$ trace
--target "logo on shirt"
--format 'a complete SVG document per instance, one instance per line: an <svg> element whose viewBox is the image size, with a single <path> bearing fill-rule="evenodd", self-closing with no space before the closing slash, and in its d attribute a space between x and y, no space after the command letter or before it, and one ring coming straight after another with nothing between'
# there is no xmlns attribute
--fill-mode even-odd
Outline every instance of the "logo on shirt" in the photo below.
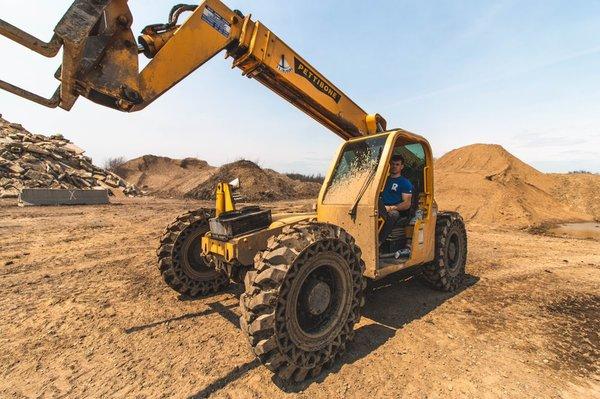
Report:
<svg viewBox="0 0 600 399"><path fill-rule="evenodd" d="M398 187L398 184L397 183L393 183L391 187L391 191L397 191Z"/></svg>

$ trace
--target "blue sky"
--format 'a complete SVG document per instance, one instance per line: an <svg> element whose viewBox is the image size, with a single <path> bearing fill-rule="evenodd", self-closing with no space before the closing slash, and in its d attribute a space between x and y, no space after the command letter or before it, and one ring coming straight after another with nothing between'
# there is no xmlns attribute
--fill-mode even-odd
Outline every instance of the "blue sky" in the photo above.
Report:
<svg viewBox="0 0 600 399"><path fill-rule="evenodd" d="M400 127L428 137L437 156L457 147L477 142L499 144L542 171L564 171L583 169L600 172L600 1L370 1L336 1L300 2L228 0L225 4L251 14L270 28L367 111L384 114L390 127ZM21 123L30 130L45 134L62 133L83 148L98 164L110 156L134 157L149 153L174 157L196 156L217 165L243 157L278 170L314 173L325 172L340 139L258 83L245 78L219 55L140 114L122 114L79 99L72 112L49 110L0 91L0 112L9 120ZM60 59L47 60L0 37L0 78L49 96L57 84L52 77ZM71 2L62 0L37 0L24 7L21 0L0 0L0 17L46 40L55 24ZM147 24L164 21L174 1L154 1L130 0L137 33Z"/></svg>

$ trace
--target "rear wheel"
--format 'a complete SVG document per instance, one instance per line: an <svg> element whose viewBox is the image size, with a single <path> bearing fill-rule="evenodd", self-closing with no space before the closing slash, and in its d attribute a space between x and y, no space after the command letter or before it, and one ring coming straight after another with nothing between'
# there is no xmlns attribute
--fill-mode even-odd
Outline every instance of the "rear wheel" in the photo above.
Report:
<svg viewBox="0 0 600 399"><path fill-rule="evenodd" d="M344 352L347 342L354 337L353 326L359 321L361 309L364 304L364 293L366 282L363 276L364 268L360 250L356 245L353 238L342 229L333 225L303 222L286 228L279 236L270 239L267 249L255 258L255 270L248 272L245 281L245 293L240 297L241 314L240 323L255 354L263 364L283 379L303 380L308 376L316 376L324 367L328 367Z"/></svg>
<svg viewBox="0 0 600 399"><path fill-rule="evenodd" d="M188 212L180 216L166 228L157 251L159 268L164 281L173 289L183 295L194 297L204 296L217 292L229 284L229 278L223 273L214 269L201 254L201 237L209 231L208 220L210 213L203 209Z"/></svg>
<svg viewBox="0 0 600 399"><path fill-rule="evenodd" d="M436 228L435 251L435 257L433 261L423 267L422 275L422 279L434 288L445 291L454 291L459 287L463 280L465 275L465 267L467 256L467 238L465 226L461 216L457 213L453 212L440 212L437 216Z"/></svg>

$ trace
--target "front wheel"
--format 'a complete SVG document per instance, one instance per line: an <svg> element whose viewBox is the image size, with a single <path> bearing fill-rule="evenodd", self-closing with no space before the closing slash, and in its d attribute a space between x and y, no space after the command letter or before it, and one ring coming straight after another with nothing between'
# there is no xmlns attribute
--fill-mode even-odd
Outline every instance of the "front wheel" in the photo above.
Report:
<svg viewBox="0 0 600 399"><path fill-rule="evenodd" d="M441 212L437 215L435 245L435 257L433 261L423 267L421 278L434 288L439 290L452 292L458 288L464 279L465 273L465 267L467 256L467 236L465 226L462 218L458 213L452 212Z"/></svg>
<svg viewBox="0 0 600 399"><path fill-rule="evenodd" d="M361 309L364 304L364 293L366 282L363 276L364 268L360 250L352 237L339 227L327 224L303 222L286 228L280 235L269 241L268 248L256 257L255 270L247 273L245 281L245 292L240 299L241 313L240 324L248 339L254 353L264 365L285 380L303 381L307 376L317 376L324 367L329 367L345 350L347 342L353 338L353 328L360 318Z"/></svg>
<svg viewBox="0 0 600 399"><path fill-rule="evenodd" d="M159 269L165 283L180 294L194 298L218 292L229 284L229 279L224 273L213 268L201 254L201 237L209 231L208 219L210 215L209 211L198 209L184 214L180 216L166 228L157 251Z"/></svg>

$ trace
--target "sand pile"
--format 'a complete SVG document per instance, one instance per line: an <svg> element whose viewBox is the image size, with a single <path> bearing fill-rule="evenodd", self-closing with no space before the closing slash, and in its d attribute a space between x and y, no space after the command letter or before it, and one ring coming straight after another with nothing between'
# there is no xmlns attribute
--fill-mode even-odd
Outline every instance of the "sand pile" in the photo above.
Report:
<svg viewBox="0 0 600 399"><path fill-rule="evenodd" d="M238 192L242 197L244 201L266 201L292 199L312 198L316 198L319 192L321 184L313 182L304 182L292 179L289 177L269 169L264 169L252 162L247 160L243 160L227 164L215 170L213 174L208 179L186 194L187 197L206 200L214 198L214 193L217 183L222 182L229 182L238 177L241 182L241 187Z"/></svg>
<svg viewBox="0 0 600 399"><path fill-rule="evenodd" d="M211 166L205 161L194 158L187 158L182 160L156 156L152 155L144 155L144 156L130 160L117 168L117 173L124 178L152 194L161 197L181 197L188 192L207 180L216 168Z"/></svg>
<svg viewBox="0 0 600 399"><path fill-rule="evenodd" d="M123 193L130 196L142 194L136 187L115 174L94 166L91 159L84 155L84 151L65 138L59 135L49 137L28 132L21 125L7 122L0 117L0 198L16 198L22 188L82 189L108 189L114 194Z"/></svg>
<svg viewBox="0 0 600 399"><path fill-rule="evenodd" d="M548 174L554 181L554 191L561 202L568 204L572 208L583 213L589 213L596 221L600 221L600 175L594 174L582 174L577 173L573 174Z"/></svg>
<svg viewBox="0 0 600 399"><path fill-rule="evenodd" d="M553 222L569 220L590 220L592 216L581 208L575 208L568 202L563 200L564 195L557 191L557 179L552 175L542 173L521 161L499 145L473 144L449 152L437 161L435 167L435 181L436 199L441 209L458 210L467 221L491 225L522 228L546 222ZM578 197L584 194L573 192L574 196Z"/></svg>

